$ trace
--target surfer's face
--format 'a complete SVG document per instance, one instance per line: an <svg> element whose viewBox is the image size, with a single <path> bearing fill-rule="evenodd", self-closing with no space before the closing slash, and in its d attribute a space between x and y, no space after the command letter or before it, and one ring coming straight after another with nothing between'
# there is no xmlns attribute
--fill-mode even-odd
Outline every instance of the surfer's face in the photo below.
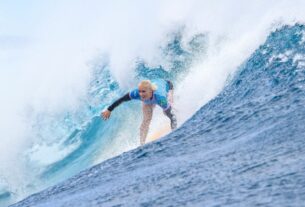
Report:
<svg viewBox="0 0 305 207"><path fill-rule="evenodd" d="M151 99L152 95L152 90L150 88L143 86L140 85L138 88L139 92L139 94L142 100L147 100Z"/></svg>

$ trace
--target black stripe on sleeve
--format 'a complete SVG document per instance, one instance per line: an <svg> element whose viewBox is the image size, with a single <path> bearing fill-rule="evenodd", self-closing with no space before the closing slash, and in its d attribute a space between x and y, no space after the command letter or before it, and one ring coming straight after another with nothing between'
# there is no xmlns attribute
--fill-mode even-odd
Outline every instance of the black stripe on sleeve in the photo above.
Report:
<svg viewBox="0 0 305 207"><path fill-rule="evenodd" d="M114 109L123 102L128 101L132 100L131 99L129 95L129 93L126 94L122 97L115 101L112 105L108 107L108 110L111 111Z"/></svg>

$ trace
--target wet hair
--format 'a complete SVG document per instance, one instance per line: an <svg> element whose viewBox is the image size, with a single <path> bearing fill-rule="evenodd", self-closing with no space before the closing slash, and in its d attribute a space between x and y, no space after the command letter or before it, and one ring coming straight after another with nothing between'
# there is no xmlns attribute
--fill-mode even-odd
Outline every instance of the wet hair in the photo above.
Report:
<svg viewBox="0 0 305 207"><path fill-rule="evenodd" d="M154 84L149 80L144 80L140 82L138 86L138 87L143 86L143 87L151 89L153 91L157 90L157 86Z"/></svg>

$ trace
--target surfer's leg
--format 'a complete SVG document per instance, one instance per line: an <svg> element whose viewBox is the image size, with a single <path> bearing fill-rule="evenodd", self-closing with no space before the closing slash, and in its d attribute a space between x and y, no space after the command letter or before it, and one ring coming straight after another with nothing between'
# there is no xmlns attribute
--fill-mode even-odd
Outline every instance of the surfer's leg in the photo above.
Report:
<svg viewBox="0 0 305 207"><path fill-rule="evenodd" d="M171 107L165 111L164 112L165 115L170 119L171 123L171 129L173 130L177 128L177 120L175 114L173 112L172 107Z"/></svg>
<svg viewBox="0 0 305 207"><path fill-rule="evenodd" d="M171 106L173 106L173 101L174 103L173 97L174 89L173 85L171 81L167 80L168 88L169 90L167 94L167 99Z"/></svg>
<svg viewBox="0 0 305 207"><path fill-rule="evenodd" d="M142 123L140 129L140 144L143 145L145 144L145 142L148 132L150 123L152 119L153 109L154 109L154 105L151 105L143 104L142 108L143 114L143 118Z"/></svg>
<svg viewBox="0 0 305 207"><path fill-rule="evenodd" d="M164 112L165 115L170 119L171 123L171 128L172 130L177 128L177 122L175 114L173 112L173 101L174 103L173 97L174 89L173 85L171 81L167 80L168 93L167 94L167 100L170 105L170 107L165 111Z"/></svg>

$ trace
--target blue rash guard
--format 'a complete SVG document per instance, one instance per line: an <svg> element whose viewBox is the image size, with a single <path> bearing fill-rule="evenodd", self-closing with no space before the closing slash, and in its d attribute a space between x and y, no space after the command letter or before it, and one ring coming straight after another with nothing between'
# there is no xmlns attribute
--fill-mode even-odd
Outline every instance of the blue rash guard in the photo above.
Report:
<svg viewBox="0 0 305 207"><path fill-rule="evenodd" d="M173 90L173 85L170 81L166 80L157 79L157 80L150 81L157 87L155 91L153 91L153 95L151 99L149 100L141 100L138 89L135 89L125 95L117 100L111 105L107 108L110 112L113 110L123 102L133 100L140 100L144 102L144 104L152 105L156 104L160 106L163 110L165 115L171 120L171 128L174 129L177 127L177 121L175 116L172 111L171 107L167 100L167 95L169 91L169 90Z"/></svg>
<svg viewBox="0 0 305 207"><path fill-rule="evenodd" d="M140 100L144 102L144 104L151 105L157 104L158 105L165 111L170 108L170 105L167 100L167 94L170 89L170 86L168 81L160 79L155 79L157 80L151 80L152 84L156 85L157 89L153 92L153 95L151 99L149 100L141 100L140 93L139 95L139 90L137 89L132 90L129 94L129 97L132 99Z"/></svg>

